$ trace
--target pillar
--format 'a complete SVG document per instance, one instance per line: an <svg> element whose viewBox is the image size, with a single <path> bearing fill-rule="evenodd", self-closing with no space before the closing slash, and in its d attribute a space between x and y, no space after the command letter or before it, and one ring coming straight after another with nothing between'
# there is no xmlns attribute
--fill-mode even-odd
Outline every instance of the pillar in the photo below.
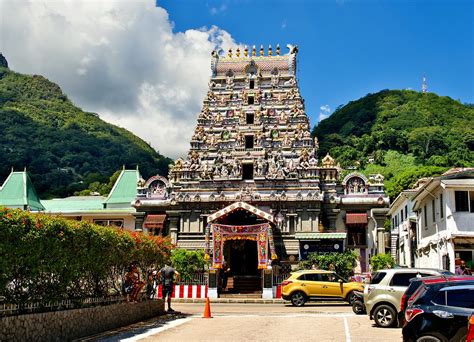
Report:
<svg viewBox="0 0 474 342"><path fill-rule="evenodd" d="M173 244L177 244L178 236L178 230L179 216L169 216L168 221L169 219L169 229L171 241Z"/></svg>

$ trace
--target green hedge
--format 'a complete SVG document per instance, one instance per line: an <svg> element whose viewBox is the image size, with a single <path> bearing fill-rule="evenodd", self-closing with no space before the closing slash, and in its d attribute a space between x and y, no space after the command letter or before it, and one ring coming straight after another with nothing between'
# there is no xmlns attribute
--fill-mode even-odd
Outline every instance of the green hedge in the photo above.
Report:
<svg viewBox="0 0 474 342"><path fill-rule="evenodd" d="M106 296L114 292L120 291L120 283L126 269L132 261L138 262L142 270L160 267L169 260L172 245L167 238L157 237L100 226L84 221L73 221L41 214L33 214L19 210L0 208L0 294L7 302L14 303L41 302L101 296Z"/></svg>

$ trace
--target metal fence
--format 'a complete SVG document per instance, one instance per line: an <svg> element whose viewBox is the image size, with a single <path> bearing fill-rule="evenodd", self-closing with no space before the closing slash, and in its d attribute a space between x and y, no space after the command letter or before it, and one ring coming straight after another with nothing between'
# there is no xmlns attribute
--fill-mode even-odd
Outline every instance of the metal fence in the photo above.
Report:
<svg viewBox="0 0 474 342"><path fill-rule="evenodd" d="M41 302L21 304L0 303L0 316L8 316L20 314L35 313L41 312L56 311L78 308L108 305L118 303L124 300L123 296L112 296L110 297L88 298L80 299L66 300L55 302Z"/></svg>
<svg viewBox="0 0 474 342"><path fill-rule="evenodd" d="M181 280L180 278L176 283L176 284L183 285L207 285L208 283L208 273L206 272L198 272L194 274L193 274L191 279Z"/></svg>

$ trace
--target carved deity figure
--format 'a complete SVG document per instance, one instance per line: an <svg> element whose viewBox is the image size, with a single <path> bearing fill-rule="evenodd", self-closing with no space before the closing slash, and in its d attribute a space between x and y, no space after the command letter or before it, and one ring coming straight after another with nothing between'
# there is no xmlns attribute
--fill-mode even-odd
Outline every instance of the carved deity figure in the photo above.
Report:
<svg viewBox="0 0 474 342"><path fill-rule="evenodd" d="M190 158L189 163L190 161L189 168L191 170L195 170L199 168L200 166L200 159L199 155L195 150L193 153L192 151Z"/></svg>
<svg viewBox="0 0 474 342"><path fill-rule="evenodd" d="M304 169L306 169L310 167L309 158L309 154L307 150L303 150L301 153L299 160L299 166Z"/></svg>
<svg viewBox="0 0 474 342"><path fill-rule="evenodd" d="M271 86L274 88L278 87L279 83L279 76L277 72L276 74L272 74L271 79Z"/></svg>
<svg viewBox="0 0 474 342"><path fill-rule="evenodd" d="M226 77L226 89L232 89L234 85L234 75L232 74L228 74Z"/></svg>

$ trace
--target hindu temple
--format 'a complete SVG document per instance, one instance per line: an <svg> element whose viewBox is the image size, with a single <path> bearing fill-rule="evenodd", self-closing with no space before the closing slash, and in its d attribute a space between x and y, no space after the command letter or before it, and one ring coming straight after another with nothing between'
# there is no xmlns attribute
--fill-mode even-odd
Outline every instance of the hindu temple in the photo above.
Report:
<svg viewBox="0 0 474 342"><path fill-rule="evenodd" d="M297 80L297 46L288 45L288 52L283 54L278 44L275 48L237 48L224 54L213 51L211 55L211 75L208 87L191 141L188 156L184 159L178 159L170 167L168 178L158 176L139 181L137 198L134 204L136 211L136 229L169 236L178 247L189 249L204 249L211 259L211 269L220 270L225 263L231 277L228 287L219 292L232 291L236 292L259 291L263 287L263 274L277 262L284 269L296 264L311 252L341 252L349 248L359 253L359 272L367 271L369 257L385 247L383 225L389 201L384 191L384 178L380 175L367 175L343 170L330 155L318 156L318 140L310 135L310 124Z"/></svg>

